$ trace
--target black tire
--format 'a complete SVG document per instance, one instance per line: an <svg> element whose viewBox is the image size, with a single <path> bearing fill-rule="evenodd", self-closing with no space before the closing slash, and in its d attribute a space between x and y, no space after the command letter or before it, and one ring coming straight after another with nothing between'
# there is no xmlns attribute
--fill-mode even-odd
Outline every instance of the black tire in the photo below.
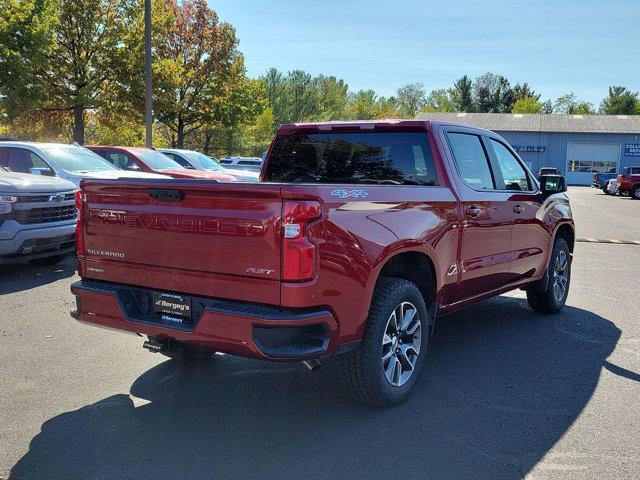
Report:
<svg viewBox="0 0 640 480"><path fill-rule="evenodd" d="M634 186L630 193L633 199L640 200L640 185L635 185L637 186Z"/></svg>
<svg viewBox="0 0 640 480"><path fill-rule="evenodd" d="M571 270L571 259L569 247L563 238L556 238L548 267L548 280L546 290L542 291L527 291L527 299L530 306L533 310L540 313L555 314L562 310L566 302L570 286ZM563 254L566 259L566 282L564 292L561 298L557 298L554 292L555 275L554 274L558 260Z"/></svg>
<svg viewBox="0 0 640 480"><path fill-rule="evenodd" d="M40 258L29 260L29 264L37 266L49 266L56 265L66 258L67 255L56 255L54 256Z"/></svg>
<svg viewBox="0 0 640 480"><path fill-rule="evenodd" d="M407 398L424 364L428 345L430 320L428 310L423 297L416 285L409 281L397 278L381 278L375 289L361 345L355 350L341 356L343 380L349 393L358 400L377 406L387 406L401 402ZM413 337L408 333L403 334L410 337L403 347L407 347L409 342L420 342L418 356L410 355L415 362L406 382L396 386L392 385L385 375L383 364L383 350L392 351L392 346L383 347L383 338L388 330L390 319L397 308L402 309L402 305L406 305L407 311L411 309L408 305L415 307L416 315L420 323L420 334L415 333ZM393 339L395 347L402 343L399 335ZM395 358L400 359L400 355L393 354ZM392 377L395 377L396 371L394 367ZM402 364L401 360L396 360L398 364ZM406 360L408 355L401 358ZM397 352L402 348L395 348ZM414 319L411 325L415 325Z"/></svg>

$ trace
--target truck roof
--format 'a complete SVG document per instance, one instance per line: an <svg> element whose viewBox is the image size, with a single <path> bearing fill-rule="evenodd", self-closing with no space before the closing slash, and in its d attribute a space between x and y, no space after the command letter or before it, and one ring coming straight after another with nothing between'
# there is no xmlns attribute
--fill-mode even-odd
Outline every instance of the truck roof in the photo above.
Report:
<svg viewBox="0 0 640 480"><path fill-rule="evenodd" d="M477 132L489 133L489 131L470 125L452 122L408 119L380 119L376 120L359 120L337 121L316 122L294 123L281 125L277 130L277 134L284 135L299 132L307 132L311 131L324 132L335 130L360 130L364 131L377 130L382 130L389 131L411 129L418 129L429 130L441 126L455 126L462 127L473 130Z"/></svg>

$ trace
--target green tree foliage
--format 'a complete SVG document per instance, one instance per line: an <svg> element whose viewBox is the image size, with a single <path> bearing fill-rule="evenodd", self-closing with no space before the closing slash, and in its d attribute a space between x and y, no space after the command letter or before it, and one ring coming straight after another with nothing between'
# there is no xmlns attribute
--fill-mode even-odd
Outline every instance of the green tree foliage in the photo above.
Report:
<svg viewBox="0 0 640 480"><path fill-rule="evenodd" d="M529 86L527 82L523 83L524 84L516 83L513 89L513 95L514 101L529 98L533 98L537 101L539 101L541 96L540 94L536 94L534 90Z"/></svg>
<svg viewBox="0 0 640 480"><path fill-rule="evenodd" d="M54 33L57 22L58 14L55 0L0 0L0 96L7 116L12 119L16 118L24 107L43 98L43 94L39 79L36 75L36 68L47 61L47 53L54 38Z"/></svg>
<svg viewBox="0 0 640 480"><path fill-rule="evenodd" d="M212 109L212 104L227 96L233 87L230 82L244 76L243 60L237 49L238 43L233 26L218 20L217 14L209 8L204 0L186 0L179 4L174 0L166 0L173 23L167 35L162 38L155 50L154 81L154 112L157 119L173 133L172 144L183 148L186 136L215 120Z"/></svg>
<svg viewBox="0 0 640 480"><path fill-rule="evenodd" d="M526 113L533 114L542 113L543 105L534 97L527 97L516 100L512 108L512 113Z"/></svg>
<svg viewBox="0 0 640 480"><path fill-rule="evenodd" d="M471 80L466 74L454 83L453 87L449 90L449 94L454 107L454 111L463 112L474 112L473 85Z"/></svg>
<svg viewBox="0 0 640 480"><path fill-rule="evenodd" d="M445 89L437 89L430 92L430 94L426 97L425 106L421 109L425 110L444 112L453 112L457 110L451 92Z"/></svg>
<svg viewBox="0 0 640 480"><path fill-rule="evenodd" d="M401 117L406 118L414 118L419 111L426 105L426 92L422 83L412 83L403 86L398 89L396 95L396 107Z"/></svg>
<svg viewBox="0 0 640 480"><path fill-rule="evenodd" d="M573 91L557 98L553 105L553 113L568 114L591 114L595 113L593 105L589 102L577 98Z"/></svg>
<svg viewBox="0 0 640 480"><path fill-rule="evenodd" d="M399 114L395 107L397 101L392 97L379 97L374 90L360 90L349 95L348 104L346 114L346 119L356 119L365 120L391 118L398 118Z"/></svg>
<svg viewBox="0 0 640 480"><path fill-rule="evenodd" d="M317 86L319 98L319 118L322 120L335 120L344 118L348 101L348 86L342 79L338 79L334 76L326 76L320 75L314 80Z"/></svg>
<svg viewBox="0 0 640 480"><path fill-rule="evenodd" d="M602 101L600 109L602 113L612 115L631 115L636 113L636 110L639 99L638 93L629 91L626 87L620 86L611 86L609 89L608 96Z"/></svg>
<svg viewBox="0 0 640 480"><path fill-rule="evenodd" d="M27 69L30 76L34 78L33 84L39 89L38 102L31 98L29 103L25 102L26 98L20 97L8 102L11 106L20 109L22 113L35 108L45 112L72 112L74 120L73 135L74 140L84 144L84 115L86 110L100 107L108 83L115 80L114 54L120 48L123 28L123 9L126 0L86 0L81 2L74 0L59 0L58 5L58 22L56 27L54 40L40 57L40 61Z"/></svg>

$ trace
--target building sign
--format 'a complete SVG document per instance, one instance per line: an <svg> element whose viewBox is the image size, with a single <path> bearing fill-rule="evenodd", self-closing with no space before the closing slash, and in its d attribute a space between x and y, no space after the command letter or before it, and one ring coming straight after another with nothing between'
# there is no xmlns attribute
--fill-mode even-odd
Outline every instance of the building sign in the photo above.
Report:
<svg viewBox="0 0 640 480"><path fill-rule="evenodd" d="M636 156L640 157L640 144L625 144L624 147L624 155L627 156Z"/></svg>
<svg viewBox="0 0 640 480"><path fill-rule="evenodd" d="M521 146L517 145L512 145L513 149L518 152L545 152L547 146L531 145Z"/></svg>

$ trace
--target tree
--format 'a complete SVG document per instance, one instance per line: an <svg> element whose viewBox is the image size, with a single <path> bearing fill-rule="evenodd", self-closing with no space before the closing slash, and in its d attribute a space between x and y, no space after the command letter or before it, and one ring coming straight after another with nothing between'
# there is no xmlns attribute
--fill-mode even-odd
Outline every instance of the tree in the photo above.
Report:
<svg viewBox="0 0 640 480"><path fill-rule="evenodd" d="M449 94L455 110L459 112L474 112L472 81L466 74L454 83L454 87L449 90Z"/></svg>
<svg viewBox="0 0 640 480"><path fill-rule="evenodd" d="M506 77L488 72L476 78L473 84L474 102L474 108L476 112L495 113L501 113L510 112L516 99L515 98L514 90L511 88L510 83Z"/></svg>
<svg viewBox="0 0 640 480"><path fill-rule="evenodd" d="M632 115L636 113L636 106L639 100L638 93L631 92L626 87L620 86L610 86L608 96L601 102L600 111L605 114L614 115Z"/></svg>
<svg viewBox="0 0 640 480"><path fill-rule="evenodd" d="M346 113L346 119L367 120L373 119L396 118L400 115L395 108L396 99L392 97L378 97L374 90L360 90L354 93L350 93Z"/></svg>
<svg viewBox="0 0 640 480"><path fill-rule="evenodd" d="M348 100L348 85L342 79L338 79L334 76L327 76L319 75L315 80L317 87L319 98L319 116L320 120L336 120L344 118Z"/></svg>
<svg viewBox="0 0 640 480"><path fill-rule="evenodd" d="M37 67L47 61L47 54L54 37L54 28L57 22L58 14L55 0L0 0L0 68L0 98L6 109L7 118L15 119L24 107L42 99L43 94L39 80L36 74Z"/></svg>
<svg viewBox="0 0 640 480"><path fill-rule="evenodd" d="M284 94L286 101L286 106L285 110L286 114L286 122L299 122L310 121L316 118L320 111L319 100L319 94L317 85L314 81L309 73L301 70L290 71L285 79Z"/></svg>
<svg viewBox="0 0 640 480"><path fill-rule="evenodd" d="M404 118L414 118L421 108L425 106L426 102L426 93L422 83L413 83L402 86L397 90L396 101L396 107L400 114Z"/></svg>
<svg viewBox="0 0 640 480"><path fill-rule="evenodd" d="M537 101L539 101L541 96L540 94L536 94L534 90L529 86L527 82L522 84L518 83L513 87L513 95L515 101L522 99L529 98L533 98Z"/></svg>
<svg viewBox="0 0 640 480"><path fill-rule="evenodd" d="M426 107L434 111L443 112L452 112L457 111L453 100L448 90L442 89L436 89L431 92L426 98L425 104L422 108Z"/></svg>
<svg viewBox="0 0 640 480"><path fill-rule="evenodd" d="M154 75L154 111L156 118L175 135L171 143L180 148L184 146L185 137L215 120L212 106L217 98L226 96L235 86L231 83L238 80L238 62L243 66L239 69L244 72L243 62L237 49L237 40L234 28L229 24L219 22L217 14L209 8L204 0L184 0L180 5L174 0L167 0L167 5L174 22L169 31L158 43L155 50Z"/></svg>
<svg viewBox="0 0 640 480"><path fill-rule="evenodd" d="M34 77L34 84L39 89L38 102L26 103L27 98L18 98L9 102L12 107L23 111L36 108L44 112L72 112L74 120L73 137L76 142L84 143L84 114L86 110L99 107L107 84L116 74L114 67L114 55L121 46L121 34L124 26L123 9L126 0L87 0L80 2L73 0L60 0L58 4L59 21L55 30L55 37L39 63L31 66L28 70L28 75Z"/></svg>
<svg viewBox="0 0 640 480"><path fill-rule="evenodd" d="M589 102L583 100L579 100L573 92L571 92L557 98L553 106L553 113L570 114L593 114L594 110L593 105Z"/></svg>
<svg viewBox="0 0 640 480"><path fill-rule="evenodd" d="M265 83L265 94L268 104L272 111L274 120L274 127L286 122L284 90L285 84L283 76L281 72L274 68L270 68L260 79Z"/></svg>
<svg viewBox="0 0 640 480"><path fill-rule="evenodd" d="M513 113L525 113L534 114L541 113L543 109L543 105L534 97L524 97L526 98L519 99L515 102L511 111Z"/></svg>

